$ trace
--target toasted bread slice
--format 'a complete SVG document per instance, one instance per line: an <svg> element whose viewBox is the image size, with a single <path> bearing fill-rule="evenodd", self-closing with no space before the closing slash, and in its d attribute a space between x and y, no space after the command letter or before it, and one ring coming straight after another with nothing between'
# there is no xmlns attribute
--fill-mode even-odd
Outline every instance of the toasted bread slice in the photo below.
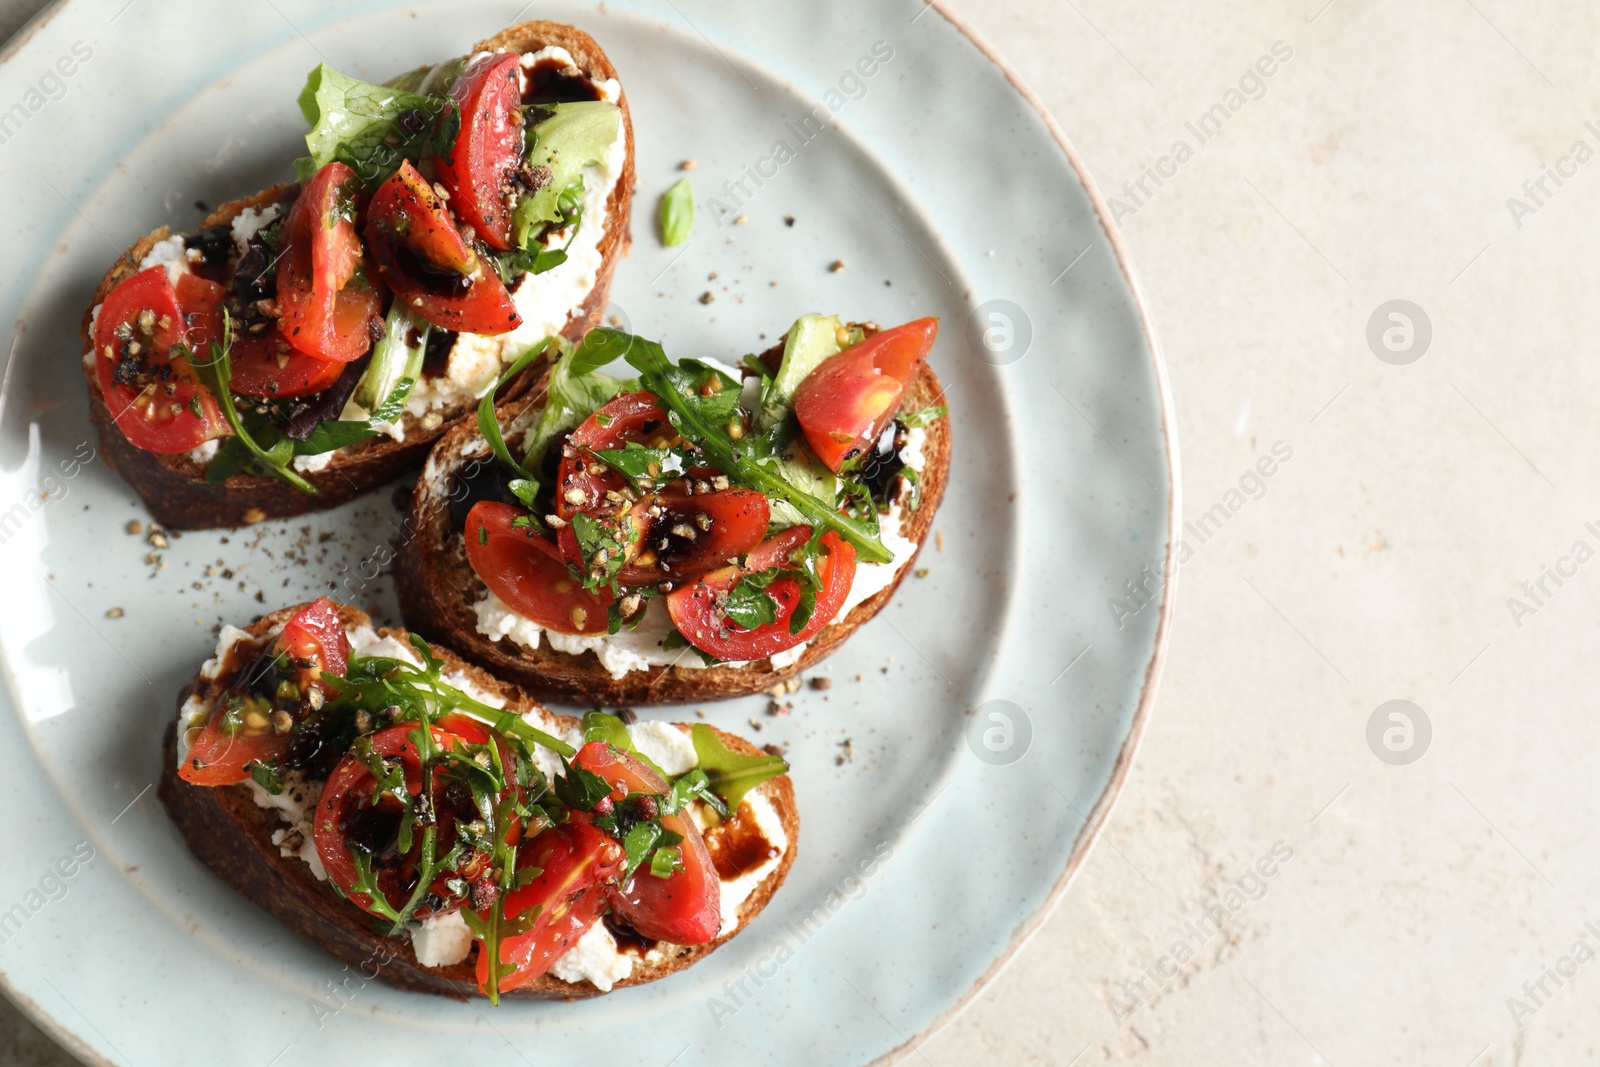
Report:
<svg viewBox="0 0 1600 1067"><path fill-rule="evenodd" d="M888 586L818 632L795 663L777 668L767 659L740 666L655 666L614 678L592 650L575 656L544 645L531 650L506 639L494 640L478 631L474 606L489 591L467 562L462 532L450 513L456 473L489 455L489 448L474 424L464 422L447 433L430 453L413 494L413 502L402 542L397 547L394 576L403 616L410 627L426 637L446 642L468 659L546 699L623 704L695 701L728 698L767 690L820 662L888 603L915 561L907 561ZM920 547L928 536L948 478L952 445L948 418L928 424L922 449L925 461L920 477L920 500L906 518L902 535ZM508 442L515 442L536 420L547 385L543 379L502 412ZM924 363L903 394L902 411L913 411L944 402L943 390L934 372Z"/></svg>
<svg viewBox="0 0 1600 1067"><path fill-rule="evenodd" d="M84 361L84 373L102 452L138 493L153 517L167 527L193 529L234 526L330 508L362 494L414 467L449 426L477 405L469 397L437 410L443 421L429 430L416 415L403 415L404 440L381 436L341 449L324 469L302 474L318 491L308 495L275 478L238 474L219 485L206 483L203 465L186 454L158 455L135 448L117 428L102 395L92 360ZM571 313L561 335L575 342L601 320L617 263L630 247L629 214L634 183L633 132L626 92L618 100L626 146L626 162L608 199L605 229L600 241L601 265L593 287L578 309ZM471 52L504 50L525 53L553 45L567 49L582 72L598 82L618 77L607 56L589 35L571 26L543 19L519 23L473 46ZM138 271L141 260L171 232L164 226L137 240L102 279L82 319L81 338L85 353L93 346L90 331L92 312L118 283ZM231 223L243 210L293 200L299 187L282 183L253 196L222 205L202 222L200 229ZM532 380L526 377L504 391L514 397Z"/></svg>
<svg viewBox="0 0 1600 1067"><path fill-rule="evenodd" d="M339 896L298 857L283 855L271 836L285 826L275 809L258 806L248 784L223 787L192 786L177 775L176 717L165 733L158 795L193 854L222 880L290 928L352 967L377 968L377 978L398 988L462 998L478 995L472 955L459 964L435 968L418 964L409 936L382 936L374 931L375 919ZM784 774L757 787L781 820L786 842L782 857L738 908L738 924L713 942L692 946L657 945L657 951L636 956L631 974L614 982L614 989L651 982L686 968L744 929L765 906L786 877L795 858L800 820L791 780ZM433 654L444 662L446 676L458 675L479 691L504 700L507 711L542 713L548 729L563 731L576 727L577 719L547 713L519 688L465 662L448 649L435 644ZM578 999L599 995L601 990L588 982L570 983L548 974L503 996L533 999ZM232 679L225 670L213 679L199 673L178 697L180 710L192 694L208 701L227 688ZM256 642L264 642L304 605L268 613L245 630ZM338 613L348 629L371 625L367 614L343 604ZM735 751L754 755L761 750L744 739L718 730L721 741ZM376 633L406 642L405 631L381 629Z"/></svg>

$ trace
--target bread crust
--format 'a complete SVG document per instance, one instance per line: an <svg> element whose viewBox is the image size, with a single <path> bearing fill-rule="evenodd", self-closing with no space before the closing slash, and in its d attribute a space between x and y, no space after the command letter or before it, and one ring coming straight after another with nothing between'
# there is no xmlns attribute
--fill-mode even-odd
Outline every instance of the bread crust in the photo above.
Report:
<svg viewBox="0 0 1600 1067"><path fill-rule="evenodd" d="M376 920L341 898L299 858L281 856L270 836L283 826L275 810L257 806L247 785L212 788L192 785L176 775L176 716L164 733L158 796L196 858L227 884L284 924L349 966L397 988L464 999L478 995L472 957L451 967L424 967L416 961L409 936L382 936L375 931ZM659 960L636 959L633 972L613 985L619 989L655 981L688 967L746 928L785 880L795 859L799 836L799 817L790 776L782 775L758 787L779 816L788 844L778 865L740 906L735 930L701 946L679 946ZM468 663L444 646L431 646L447 672L461 672L475 686L506 701L507 709L523 712L540 708L524 691ZM568 983L547 974L503 996L516 999L574 1000L602 994L590 983ZM264 615L245 630L258 641L282 626L303 604ZM179 710L191 693L209 699L226 688L230 678L206 679L198 674L178 696ZM361 610L341 604L338 612L347 627L370 625L370 618ZM749 755L761 751L749 742L719 729L717 734L728 747ZM376 632L405 641L406 632L387 628ZM565 728L577 724L571 716L552 716Z"/></svg>
<svg viewBox="0 0 1600 1067"><path fill-rule="evenodd" d="M722 699L765 691L815 666L888 604L915 562L909 560L888 586L818 632L796 663L778 669L767 659L742 667L714 666L697 668L658 666L614 678L591 650L575 656L544 645L531 651L506 639L493 640L478 632L474 606L488 591L467 562L462 537L451 527L447 486L450 472L489 452L475 425L463 423L442 437L429 456L415 488L404 536L397 545L393 575L404 621L418 634L448 643L468 659L522 686L541 699L625 705ZM950 420L944 417L927 426L919 501L904 535L920 549L928 537L948 480L951 452ZM944 402L943 387L925 362L907 388L901 408L913 411ZM547 384L543 379L503 412L502 426L527 415L541 405Z"/></svg>
<svg viewBox="0 0 1600 1067"><path fill-rule="evenodd" d="M153 518L166 527L184 529L230 527L328 509L365 493L415 467L446 429L476 408L467 398L438 410L444 421L432 430L423 428L417 416L403 415L404 441L378 436L341 450L323 470L301 474L319 492L307 495L277 478L238 474L215 486L204 481L204 466L185 455L158 455L134 447L115 425L101 392L93 361L83 361L83 370L102 453L140 496ZM629 217L635 180L633 130L626 92L618 97L626 146L625 164L608 199L605 229L600 242L601 264L594 287L561 333L574 343L601 321L616 266L632 244ZM525 53L553 45L565 48L584 73L598 82L618 77L615 69L597 43L580 29L546 19L517 24L475 45L470 52L507 50ZM92 347L90 325L93 311L119 282L132 275L153 246L171 235L164 225L136 241L104 276L85 311L80 332L83 353ZM299 187L289 182L220 206L197 229L230 223L247 208L261 208L296 194ZM515 398L531 384L533 376L525 375L504 390L506 398Z"/></svg>

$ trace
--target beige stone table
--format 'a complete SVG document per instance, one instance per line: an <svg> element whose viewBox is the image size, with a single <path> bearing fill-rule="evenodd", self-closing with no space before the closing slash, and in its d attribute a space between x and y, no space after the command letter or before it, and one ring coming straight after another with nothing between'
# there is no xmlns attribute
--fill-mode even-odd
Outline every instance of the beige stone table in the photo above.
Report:
<svg viewBox="0 0 1600 1067"><path fill-rule="evenodd" d="M1176 400L1189 545L1161 697L1124 795L1070 893L999 979L907 1062L1077 1065L1429 1064L1478 1067L1592 1061L1600 1036L1600 851L1589 838L1597 805L1596 639L1600 637L1600 357L1600 160L1600 8L1550 0L1026 0L954 2L1045 100L1116 207L1164 344ZM0 1007L0 1064L67 1062L8 1008ZM0 3L13 29L36 3ZM1255 473L1260 456L1276 456L1271 478Z"/></svg>

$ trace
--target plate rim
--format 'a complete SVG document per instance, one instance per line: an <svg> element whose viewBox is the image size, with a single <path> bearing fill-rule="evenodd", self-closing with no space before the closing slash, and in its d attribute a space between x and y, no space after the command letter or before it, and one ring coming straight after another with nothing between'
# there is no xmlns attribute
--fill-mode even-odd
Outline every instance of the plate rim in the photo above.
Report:
<svg viewBox="0 0 1600 1067"><path fill-rule="evenodd" d="M872 1061L869 1067L890 1064L911 1054L963 1012L994 981L1055 910L1087 858L1122 791L1147 728L1156 697L1170 637L1178 575L1177 556L1181 510L1181 484L1175 408L1162 349L1146 297L1133 266L1131 253L1111 217L1108 205L1083 160L1045 103L995 46L945 0L921 0L926 6L942 17L1005 77L1012 89L1037 114L1081 184L1128 288L1150 356L1169 482L1167 498L1168 541L1165 547L1162 592L1153 644L1136 708L1106 785L1085 819L1063 869L1039 907L1013 930L1009 943L964 993L920 1031Z"/></svg>
<svg viewBox="0 0 1600 1067"><path fill-rule="evenodd" d="M1180 455L1176 431L1176 411L1162 347L1145 294L1133 266L1131 254L1089 169L1045 103L995 46L945 0L922 0L923 5L943 18L1001 73L1013 90L1037 114L1083 188L1128 290L1149 355L1168 480L1166 515L1168 538L1163 554L1164 577L1155 631L1138 702L1105 786L1082 824L1064 865L1042 903L1014 929L1007 944L971 986L918 1032L871 1061L869 1067L889 1064L913 1052L962 1013L994 981L1053 913L1083 866L1122 791L1150 721L1169 644L1178 579L1177 553L1181 498ZM76 1032L16 987L0 969L0 994L69 1054L96 1067L116 1067ZM50 0L0 48L0 66L9 62L46 25L70 6L74 0Z"/></svg>

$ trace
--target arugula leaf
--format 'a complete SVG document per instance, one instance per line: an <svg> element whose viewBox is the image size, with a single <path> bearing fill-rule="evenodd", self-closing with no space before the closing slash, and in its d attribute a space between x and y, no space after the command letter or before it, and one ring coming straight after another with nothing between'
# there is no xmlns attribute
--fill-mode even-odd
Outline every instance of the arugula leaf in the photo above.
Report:
<svg viewBox="0 0 1600 1067"><path fill-rule="evenodd" d="M231 362L229 352L232 341L232 319L224 312L223 342L211 342L209 361L198 361L185 345L177 345L178 354L186 358L202 383L211 389L225 420L233 430L235 437L259 464L255 465L271 476L278 477L302 492L314 495L317 491L314 486L288 467L294 455L294 442L280 433L269 423L259 419L255 431L265 444L257 441L236 407L231 390ZM229 465L236 463L236 457L228 460Z"/></svg>
<svg viewBox="0 0 1600 1067"><path fill-rule="evenodd" d="M781 757L767 754L743 755L730 750L711 727L703 723L695 723L690 734L698 757L697 767L706 774L708 787L725 801L730 811L736 811L745 794L763 782L788 772L788 764Z"/></svg>
<svg viewBox="0 0 1600 1067"><path fill-rule="evenodd" d="M658 217L662 242L667 247L679 245L688 240L692 232L695 210L692 188L688 178L682 178L663 195L659 204Z"/></svg>
<svg viewBox="0 0 1600 1067"><path fill-rule="evenodd" d="M695 465L692 454L681 448L650 448L636 441L628 441L623 449L593 450L594 456L621 474L635 491L641 491L641 483L653 483L659 480L668 480L683 475Z"/></svg>
<svg viewBox="0 0 1600 1067"><path fill-rule="evenodd" d="M710 790L709 779L703 770L696 768L681 776L673 782L667 798L663 803L662 810L669 814L675 814L681 811L691 802L698 799L703 801L713 808L721 817L726 818L731 814L720 797Z"/></svg>
<svg viewBox="0 0 1600 1067"><path fill-rule="evenodd" d="M727 618L750 630L774 623L777 617L777 602L765 591L780 574L779 568L772 568L768 570L744 574L728 592L726 601L722 609Z"/></svg>
<svg viewBox="0 0 1600 1067"><path fill-rule="evenodd" d="M370 84L344 75L323 63L310 73L297 102L310 128L305 137L309 156L296 160L297 177L302 183L327 163L337 160L348 164L369 188L374 188L393 173L405 158L421 159L452 144L460 121L454 103L449 96L426 95L390 86Z"/></svg>
<svg viewBox="0 0 1600 1067"><path fill-rule="evenodd" d="M590 590L612 583L624 564L626 555L625 546L634 536L634 524L631 517L625 516L618 526L603 523L584 512L575 512L570 520L580 556L583 561L584 587ZM620 530L621 538L616 535Z"/></svg>
<svg viewBox="0 0 1600 1067"><path fill-rule="evenodd" d="M620 110L616 104L604 101L582 101L543 105L529 110L524 131L527 164L535 174L545 179L537 189L520 197L513 211L512 227L515 246L527 249L530 239L547 224L561 222L560 200L564 191L581 175L583 166L601 163L608 157L612 143L621 135Z"/></svg>
<svg viewBox="0 0 1600 1067"><path fill-rule="evenodd" d="M944 405L933 405L900 417L900 421L908 428L916 428L926 426L948 415L948 407Z"/></svg>
<svg viewBox="0 0 1600 1067"><path fill-rule="evenodd" d="M512 457L503 439L494 405L496 396L501 388L545 352L552 343L560 345L559 339L547 338L531 347L512 364L480 400L477 412L477 420L480 432L490 446L494 455L514 473L522 484L524 492L518 494L519 500L531 501L537 492L538 479ZM528 525L543 533L545 527L536 515L530 512Z"/></svg>
<svg viewBox="0 0 1600 1067"><path fill-rule="evenodd" d="M283 781L282 772L276 760L264 762L258 760L250 763L247 768L252 779L268 793L275 796L280 795L283 789Z"/></svg>
<svg viewBox="0 0 1600 1067"><path fill-rule="evenodd" d="M570 763L563 759L564 774L555 778L554 789L557 798L568 807L587 812L592 811L599 802L611 793L613 787L603 777L579 765Z"/></svg>
<svg viewBox="0 0 1600 1067"><path fill-rule="evenodd" d="M781 472L758 459L760 445L736 443L725 430L725 414L738 404L738 392L732 379L697 361L687 360L677 367L670 363L658 343L604 328L591 331L584 344L597 334L607 335L598 343L623 352L628 363L641 372L641 383L661 400L678 432L701 450L704 458L739 484L757 489L771 497L787 502L806 523L834 531L854 546L861 563L884 563L892 561L892 555L878 539L875 511L870 519L841 513L833 505L793 486ZM720 394L702 395L705 370L717 374L732 395L722 402Z"/></svg>

